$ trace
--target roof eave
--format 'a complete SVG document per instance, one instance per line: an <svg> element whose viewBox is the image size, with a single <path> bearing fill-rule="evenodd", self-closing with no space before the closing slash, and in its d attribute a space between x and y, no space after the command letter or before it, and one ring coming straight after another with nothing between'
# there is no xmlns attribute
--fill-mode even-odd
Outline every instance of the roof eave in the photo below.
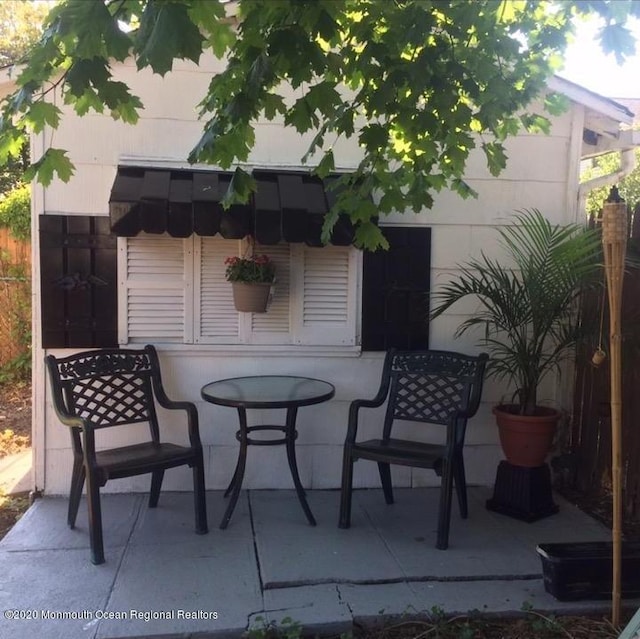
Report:
<svg viewBox="0 0 640 639"><path fill-rule="evenodd" d="M601 114L617 121L621 124L632 125L634 117L633 113L623 105L609 98L607 98L559 76L555 75L548 80L547 87L552 90L563 94L573 101L583 105L588 108Z"/></svg>

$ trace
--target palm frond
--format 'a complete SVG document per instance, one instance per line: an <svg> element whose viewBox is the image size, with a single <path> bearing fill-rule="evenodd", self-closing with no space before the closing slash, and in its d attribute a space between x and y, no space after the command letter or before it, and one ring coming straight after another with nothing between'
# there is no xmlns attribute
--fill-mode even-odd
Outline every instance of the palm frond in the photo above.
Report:
<svg viewBox="0 0 640 639"><path fill-rule="evenodd" d="M577 339L579 324L574 308L582 290L600 274L601 252L599 233L576 225L553 225L536 209L516 213L513 224L498 229L499 240L511 263L506 267L482 253L480 257L461 265L458 277L441 287L434 295L435 306L430 317L439 316L465 297L472 296L478 300L478 310L459 325L455 335L460 335L472 328L481 327L484 334L482 343L491 353L490 374L515 384L519 394L530 410L535 403L537 386L545 375L556 369Z"/></svg>

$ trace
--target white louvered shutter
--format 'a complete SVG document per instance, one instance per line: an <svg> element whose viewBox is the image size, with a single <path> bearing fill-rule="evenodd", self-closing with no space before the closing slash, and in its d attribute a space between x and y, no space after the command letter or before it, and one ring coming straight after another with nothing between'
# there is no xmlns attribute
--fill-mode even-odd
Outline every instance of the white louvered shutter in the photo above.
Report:
<svg viewBox="0 0 640 639"><path fill-rule="evenodd" d="M192 272L191 239L184 240L167 236L142 234L135 237L119 239L118 271L120 276L119 297L119 343L182 343L192 341L191 317L192 299Z"/></svg>
<svg viewBox="0 0 640 639"><path fill-rule="evenodd" d="M291 249L289 244L283 243L269 246L256 245L255 254L266 254L275 265L276 269L276 281L272 291L272 297L266 313L253 313L249 315L249 323L247 341L256 344L274 343L281 344L291 344L290 298L291 294L290 270L291 266Z"/></svg>
<svg viewBox="0 0 640 639"><path fill-rule="evenodd" d="M196 238L195 256L196 282L194 295L196 302L195 315L195 341L201 343L237 343L239 338L239 315L234 306L232 287L225 277L225 259L238 253L238 242L215 236Z"/></svg>
<svg viewBox="0 0 640 639"><path fill-rule="evenodd" d="M354 345L356 340L356 248L329 246L320 248L300 246L300 267L296 282L301 288L297 296L295 339L296 343L311 345Z"/></svg>

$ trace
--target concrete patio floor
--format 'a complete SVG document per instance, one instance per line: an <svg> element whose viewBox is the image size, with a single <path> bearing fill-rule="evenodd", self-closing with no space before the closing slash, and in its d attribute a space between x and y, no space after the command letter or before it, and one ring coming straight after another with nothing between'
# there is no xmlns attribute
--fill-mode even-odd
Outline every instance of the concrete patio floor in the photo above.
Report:
<svg viewBox="0 0 640 639"><path fill-rule="evenodd" d="M536 545L542 542L603 540L611 537L607 529L558 497L560 513L530 525L486 510L483 503L490 495L489 488L470 488L470 519L461 521L454 507L449 550L441 552L434 547L438 491L434 489L397 489L395 505L386 506L380 490L355 491L351 530L337 529L339 491L308 491L308 499L319 526L308 526L294 491L244 491L227 530L217 528L226 504L220 492L208 492L210 534L198 537L193 531L193 499L190 493L162 493L158 509L149 510L143 494L104 495L103 508L106 563L96 567L89 562L86 510L83 503L75 531L66 528L66 498L40 498L0 544L0 608L17 612L32 619L0 619L0 638L14 639L42 637L52 639L236 635L264 620L278 623L288 617L312 632L346 632L356 623L370 623L382 616L425 613L436 606L448 613L483 612L519 612L525 602L542 611L608 611L608 602L561 603L545 592Z"/></svg>

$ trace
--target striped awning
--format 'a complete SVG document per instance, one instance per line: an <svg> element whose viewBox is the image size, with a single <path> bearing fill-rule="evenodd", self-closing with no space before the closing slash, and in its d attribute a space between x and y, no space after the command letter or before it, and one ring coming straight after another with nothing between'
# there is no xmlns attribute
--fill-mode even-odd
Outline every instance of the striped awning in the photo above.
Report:
<svg viewBox="0 0 640 639"><path fill-rule="evenodd" d="M254 170L252 174L258 187L247 205L235 205L224 211L221 203L232 177L232 173L219 171L183 170L123 166L118 168L109 202L111 229L118 236L132 237L141 232L159 234L166 233L175 237L188 237L194 233L203 236L212 236L218 234L227 239L239 239L251 234L260 244L273 245L281 241L305 243L314 246L320 246L321 231L325 216L335 200L336 191L326 187L340 176L330 177L323 181L306 173L269 170ZM347 216L341 216L333 229L331 244L347 246L354 241L354 227Z"/></svg>

